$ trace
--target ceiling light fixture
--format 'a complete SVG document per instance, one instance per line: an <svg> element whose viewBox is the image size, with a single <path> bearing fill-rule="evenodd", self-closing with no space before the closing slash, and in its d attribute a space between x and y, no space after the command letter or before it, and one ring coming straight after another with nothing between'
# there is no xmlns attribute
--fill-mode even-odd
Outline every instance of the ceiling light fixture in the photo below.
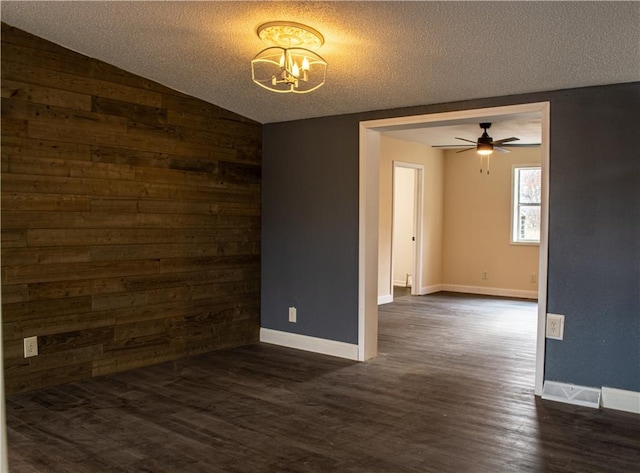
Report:
<svg viewBox="0 0 640 473"><path fill-rule="evenodd" d="M280 93L307 93L317 89L325 83L327 63L324 59L308 48L318 49L324 42L324 37L317 30L302 24L284 21L276 21L263 24L256 31L261 40L270 46L256 55L251 61L252 73L252 80L260 86L272 91Z"/></svg>

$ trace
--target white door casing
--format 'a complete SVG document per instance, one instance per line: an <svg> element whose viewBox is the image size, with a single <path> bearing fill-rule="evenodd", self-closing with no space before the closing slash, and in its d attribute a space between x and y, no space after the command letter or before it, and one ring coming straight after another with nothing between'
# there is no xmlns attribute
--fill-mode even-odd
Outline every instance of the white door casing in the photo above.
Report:
<svg viewBox="0 0 640 473"><path fill-rule="evenodd" d="M480 109L467 110L366 121L360 122L359 151L359 249L358 318L358 359L364 361L377 356L378 320L377 299L379 176L380 152L380 131L391 126L395 128L426 123L433 125L444 125L466 120L481 121L489 121L493 118L523 114L537 114L541 120L542 136L541 147L542 191L541 222L541 234L539 250L538 307L536 354L535 394L541 396L544 378L545 334L545 322L547 303L548 232L549 198L549 170L550 102L545 102Z"/></svg>

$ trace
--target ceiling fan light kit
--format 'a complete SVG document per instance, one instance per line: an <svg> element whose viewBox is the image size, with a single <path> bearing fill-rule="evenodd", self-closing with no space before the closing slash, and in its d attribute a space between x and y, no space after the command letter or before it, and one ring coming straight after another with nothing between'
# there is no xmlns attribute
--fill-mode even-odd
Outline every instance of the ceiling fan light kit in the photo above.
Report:
<svg viewBox="0 0 640 473"><path fill-rule="evenodd" d="M478 154L487 156L492 154L494 150L493 142L492 138L488 135L487 130L491 125L491 123L481 123L480 126L484 130L482 136L478 138L476 148Z"/></svg>
<svg viewBox="0 0 640 473"><path fill-rule="evenodd" d="M327 64L325 60L311 49L319 48L324 42L324 38L320 32L308 26L299 23L283 21L274 21L259 26L257 30L258 37L269 46L257 54L251 61L252 73L252 80L258 85L268 90L279 93L295 93L302 94L316 90L325 83Z"/></svg>
<svg viewBox="0 0 640 473"><path fill-rule="evenodd" d="M490 143L478 143L477 146L477 153L481 155L489 155L493 153L494 149L492 144Z"/></svg>

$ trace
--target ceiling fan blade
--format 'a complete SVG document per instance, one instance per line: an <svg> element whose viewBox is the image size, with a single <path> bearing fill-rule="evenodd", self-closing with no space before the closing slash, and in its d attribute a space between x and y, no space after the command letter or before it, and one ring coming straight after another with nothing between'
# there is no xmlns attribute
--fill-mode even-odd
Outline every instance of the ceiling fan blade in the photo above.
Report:
<svg viewBox="0 0 640 473"><path fill-rule="evenodd" d="M539 143L506 143L506 144L499 145L504 148L523 148L538 147L542 145ZM443 148L452 149L465 148L469 145L463 144L449 144L447 145L431 145L431 147L436 148Z"/></svg>
<svg viewBox="0 0 640 473"><path fill-rule="evenodd" d="M461 150L460 150L455 153L459 153L464 152L471 150L475 150L476 148L474 147L472 148L468 148Z"/></svg>
<svg viewBox="0 0 640 473"><path fill-rule="evenodd" d="M454 144L450 145L432 145L432 147L437 148L457 148L468 147L468 145L464 144Z"/></svg>
<svg viewBox="0 0 640 473"><path fill-rule="evenodd" d="M471 143L476 144L476 141L472 141L467 139L456 137L454 138L456 139L464 141Z"/></svg>
<svg viewBox="0 0 640 473"><path fill-rule="evenodd" d="M507 138L493 141L493 144L498 146L505 143L513 141L517 141L520 139L516 137L509 137L511 138Z"/></svg>
<svg viewBox="0 0 640 473"><path fill-rule="evenodd" d="M510 153L511 151L505 148L497 146L494 145L494 151L497 151L503 153Z"/></svg>
<svg viewBox="0 0 640 473"><path fill-rule="evenodd" d="M503 144L499 145L502 146L511 148L515 148L522 147L522 148L529 147L538 147L542 145L539 143L508 143L507 144Z"/></svg>

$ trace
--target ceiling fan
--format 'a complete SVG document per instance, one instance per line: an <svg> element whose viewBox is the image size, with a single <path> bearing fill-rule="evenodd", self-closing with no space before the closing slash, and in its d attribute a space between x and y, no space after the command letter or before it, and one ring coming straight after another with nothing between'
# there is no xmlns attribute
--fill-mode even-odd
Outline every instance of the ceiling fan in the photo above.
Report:
<svg viewBox="0 0 640 473"><path fill-rule="evenodd" d="M480 173L482 173L482 160L485 155L487 158L487 174L489 174L489 156L495 151L506 153L511 152L503 146L511 142L520 140L516 137L511 137L498 140L494 140L488 133L487 130L491 127L491 123L487 122L478 124L483 130L482 135L475 141L469 140L464 138L456 137L456 139L474 144L474 147L469 147L456 152L459 153L475 149L480 156L481 164ZM506 145L510 147L514 145Z"/></svg>
<svg viewBox="0 0 640 473"><path fill-rule="evenodd" d="M464 138L454 137L459 140L475 144L475 147L471 147L458 151L458 153L476 149L477 153L481 155L489 155L496 151L507 153L511 151L503 147L504 144L520 140L516 137L512 137L498 140L494 140L488 133L487 130L491 127L492 123L480 123L479 125L483 130L483 134L475 142Z"/></svg>

